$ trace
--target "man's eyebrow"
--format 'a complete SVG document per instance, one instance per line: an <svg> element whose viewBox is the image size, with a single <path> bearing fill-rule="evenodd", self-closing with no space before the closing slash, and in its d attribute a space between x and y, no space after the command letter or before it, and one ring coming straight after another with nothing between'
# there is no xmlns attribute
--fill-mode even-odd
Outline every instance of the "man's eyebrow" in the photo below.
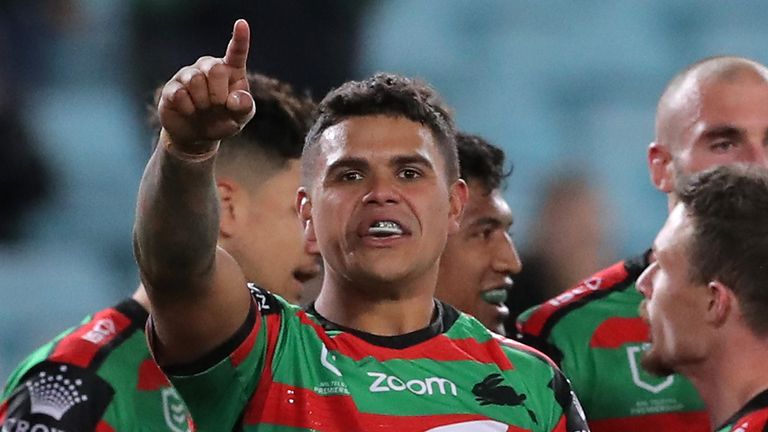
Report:
<svg viewBox="0 0 768 432"><path fill-rule="evenodd" d="M515 219L511 218L507 221L496 217L482 217L472 222L471 226L483 226L487 225L495 228L498 227L510 227L514 224L514 220Z"/></svg>
<svg viewBox="0 0 768 432"><path fill-rule="evenodd" d="M702 138L708 139L723 138L737 138L744 135L745 131L742 129L732 125L728 124L723 124L721 125L716 125L708 129L702 134Z"/></svg>
<svg viewBox="0 0 768 432"><path fill-rule="evenodd" d="M330 164L325 172L330 173L342 169L365 169L370 166L368 161L363 158L355 157L345 157L337 160Z"/></svg>
<svg viewBox="0 0 768 432"><path fill-rule="evenodd" d="M390 165L395 167L407 165L420 165L433 170L434 167L431 161L425 157L421 155L416 154L414 155L400 155L392 157L390 161Z"/></svg>

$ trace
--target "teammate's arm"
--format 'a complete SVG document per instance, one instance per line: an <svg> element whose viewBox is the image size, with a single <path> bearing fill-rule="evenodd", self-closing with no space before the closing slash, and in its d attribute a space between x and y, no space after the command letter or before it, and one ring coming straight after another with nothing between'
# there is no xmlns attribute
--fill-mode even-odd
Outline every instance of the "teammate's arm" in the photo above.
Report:
<svg viewBox="0 0 768 432"><path fill-rule="evenodd" d="M254 103L249 91L245 65L249 47L249 28L245 20L237 20L224 58L202 57L192 65L180 69L163 89L158 108L162 129L157 147L146 168L140 186L134 234L134 250L142 278L150 298L155 335L154 348L162 364L176 364L190 362L211 351L232 336L245 322L251 303L242 271L228 254L216 246L219 223L218 205L213 171L215 154L220 140L238 132L253 115Z"/></svg>
<svg viewBox="0 0 768 432"><path fill-rule="evenodd" d="M577 396L573 391L570 384L564 374L558 369L554 367L554 376L551 385L557 403L562 411L562 417L558 425L565 425L564 429L554 429L554 431L563 430L569 432L588 432L589 428L587 423L585 414Z"/></svg>
<svg viewBox="0 0 768 432"><path fill-rule="evenodd" d="M0 405L0 430L5 431L94 431L107 425L104 419L105 412L113 398L114 392L112 386L91 370L68 364L44 361L26 372L14 386L13 391L9 386L7 397Z"/></svg>

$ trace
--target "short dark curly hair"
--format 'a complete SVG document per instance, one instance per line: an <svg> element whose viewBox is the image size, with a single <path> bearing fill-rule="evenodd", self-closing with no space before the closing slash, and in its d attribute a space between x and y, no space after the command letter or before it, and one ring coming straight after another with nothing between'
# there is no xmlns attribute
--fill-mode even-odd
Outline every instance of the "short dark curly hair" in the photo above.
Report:
<svg viewBox="0 0 768 432"><path fill-rule="evenodd" d="M466 133L458 132L456 138L460 168L460 177L466 181L477 181L481 183L487 194L502 187L504 182L512 174L512 166L505 171L505 155L503 151L480 136Z"/></svg>
<svg viewBox="0 0 768 432"><path fill-rule="evenodd" d="M389 73L378 73L364 81L349 81L328 93L319 105L317 119L307 135L304 146L303 163L304 183L309 185L313 170L312 163L316 155L317 142L324 131L348 118L373 115L383 115L397 117L403 117L426 126L431 130L446 165L448 179L452 182L458 179L459 171L453 119L449 109L437 92L424 81Z"/></svg>
<svg viewBox="0 0 768 432"><path fill-rule="evenodd" d="M707 170L685 179L677 187L677 193L693 223L693 232L690 242L686 245L690 268L690 281L699 284L706 284L713 280L718 280L732 289L744 313L746 322L755 333L763 336L768 335L768 316L765 312L768 307L768 169L735 164Z"/></svg>
<svg viewBox="0 0 768 432"><path fill-rule="evenodd" d="M274 162L284 165L287 161L300 158L305 136L314 121L317 105L308 95L298 95L289 84L257 73L252 73L248 75L250 91L255 103L255 115L238 134L231 138L224 140L220 157L227 157L226 153L230 148L236 151L237 147L247 146L256 148Z"/></svg>

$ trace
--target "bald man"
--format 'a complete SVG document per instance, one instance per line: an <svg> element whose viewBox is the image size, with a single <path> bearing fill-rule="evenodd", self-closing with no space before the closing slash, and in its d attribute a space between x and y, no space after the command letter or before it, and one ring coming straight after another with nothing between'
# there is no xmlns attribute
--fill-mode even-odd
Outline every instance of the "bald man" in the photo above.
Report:
<svg viewBox="0 0 768 432"><path fill-rule="evenodd" d="M640 363L653 361L655 350L651 343L647 324L641 320L638 309L643 297L634 289L638 277L651 264L648 250L640 256L622 261L591 276L572 289L522 314L517 323L519 339L543 350L555 359L570 378L583 404L592 431L709 431L709 422L698 394L689 382L679 375L656 377L645 371ZM712 167L740 162L766 166L766 141L768 137L768 68L749 59L734 57L714 57L691 65L673 79L662 94L657 108L656 139L648 148L647 157L651 180L657 189L667 194L670 210L679 202L673 188L678 178Z"/></svg>

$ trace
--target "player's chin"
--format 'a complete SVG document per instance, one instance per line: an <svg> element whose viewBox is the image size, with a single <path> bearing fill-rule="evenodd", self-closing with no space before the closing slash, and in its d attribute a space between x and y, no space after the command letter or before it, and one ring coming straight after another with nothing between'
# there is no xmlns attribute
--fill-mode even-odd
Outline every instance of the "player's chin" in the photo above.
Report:
<svg viewBox="0 0 768 432"><path fill-rule="evenodd" d="M484 307L483 313L477 316L478 320L490 330L501 335L505 335L505 331L504 320L508 317L509 313L506 307L494 305L486 305L488 304L482 306Z"/></svg>
<svg viewBox="0 0 768 432"><path fill-rule="evenodd" d="M643 352L640 363L643 369L652 374L659 377L665 377L674 374L675 372L670 362L666 360L662 354L657 351L653 345L652 345Z"/></svg>

